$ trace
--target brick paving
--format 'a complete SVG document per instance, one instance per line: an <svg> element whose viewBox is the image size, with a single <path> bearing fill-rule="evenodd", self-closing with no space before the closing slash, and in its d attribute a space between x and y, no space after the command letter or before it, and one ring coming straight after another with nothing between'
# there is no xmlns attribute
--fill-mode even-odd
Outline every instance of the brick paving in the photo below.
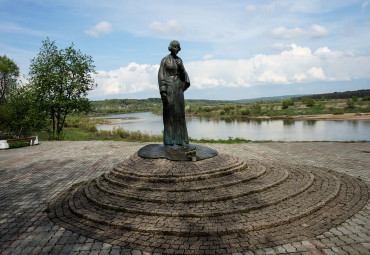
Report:
<svg viewBox="0 0 370 255"><path fill-rule="evenodd" d="M209 254L370 254L370 206L366 187L370 182L370 143L337 143L333 142L222 144L206 144L227 157L210 167L200 161L188 167L159 167L167 164L165 160L155 168L154 161L133 171L132 162L138 161L134 153L147 143L136 143L105 141L83 142L43 142L37 146L0 151L0 254L138 254L186 254L191 252ZM74 203L70 208L84 202L92 207L84 214L81 208L75 208L74 216L80 213L82 219L57 225L48 218L50 200L57 201L73 183L76 190ZM127 221L129 213L148 212L131 218L132 222L119 220L102 223L114 225L124 222L121 228L106 230L96 228L99 214L91 214L93 207L90 202L94 198L109 211L121 214ZM198 236L202 231L186 237L188 228L193 222L191 217L198 219L210 236ZM242 237L246 226L239 222L255 222L258 230L246 239ZM232 233L228 234L228 242L220 244L216 232L220 233L221 227ZM211 216L229 223L225 226L217 221L205 224ZM161 241L166 229L173 239L166 238L168 247ZM168 169L172 171L172 181L164 181ZM186 221L167 221L181 216L188 217ZM299 218L282 224L284 216ZM362 209L358 208L364 196L366 205ZM285 211L277 206L283 202L287 205ZM276 212L284 211L285 215L271 212L274 205ZM175 204L179 207L164 207L169 203ZM149 168L158 170L153 173L144 170ZM312 201L304 194L314 194ZM85 193L79 196L78 190L83 188ZM94 177L96 181L81 183ZM197 172L202 163L202 175ZM350 178L339 173L345 173L356 178ZM159 220L154 225L150 218ZM184 199L189 206L183 208ZM297 205L300 200L306 201L301 205ZM180 227L170 229L171 224ZM225 208L220 215L219 208ZM286 199L293 196L296 200ZM119 166L109 173L120 162ZM117 194L110 197L106 194ZM98 229L91 234L93 228Z"/></svg>

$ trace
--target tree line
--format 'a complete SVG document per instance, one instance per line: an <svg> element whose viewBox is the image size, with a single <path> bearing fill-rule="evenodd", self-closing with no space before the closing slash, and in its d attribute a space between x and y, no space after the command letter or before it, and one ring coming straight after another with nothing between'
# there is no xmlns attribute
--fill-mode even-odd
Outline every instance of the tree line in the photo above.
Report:
<svg viewBox="0 0 370 255"><path fill-rule="evenodd" d="M353 97L362 98L370 96L370 89L366 89L362 90L353 91L337 92L331 93L317 94L311 95L298 97L294 97L293 100L299 101L300 100L308 98L315 99L349 99Z"/></svg>
<svg viewBox="0 0 370 255"><path fill-rule="evenodd" d="M87 97L87 93L95 87L94 81L92 75L95 71L95 67L91 56L83 54L80 50L75 49L73 43L69 46L63 49L58 49L55 43L48 38L42 42L42 46L37 56L31 60L28 83L24 84L18 81L19 77L19 68L14 61L5 55L0 56L0 77L1 81L0 94L0 132L5 133L10 137L20 137L31 131L46 129L50 130L52 139L61 139L64 125L67 115L72 114L91 111L91 105Z"/></svg>

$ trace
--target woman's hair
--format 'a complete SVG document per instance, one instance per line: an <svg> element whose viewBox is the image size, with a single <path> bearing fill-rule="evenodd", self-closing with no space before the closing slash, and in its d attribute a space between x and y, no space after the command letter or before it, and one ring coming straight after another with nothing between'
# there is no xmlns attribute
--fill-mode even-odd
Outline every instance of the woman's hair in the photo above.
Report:
<svg viewBox="0 0 370 255"><path fill-rule="evenodd" d="M169 51L171 51L174 44L178 44L180 46L180 43L176 40L172 40L169 45L168 48ZM179 50L181 50L181 46L180 48L179 46Z"/></svg>

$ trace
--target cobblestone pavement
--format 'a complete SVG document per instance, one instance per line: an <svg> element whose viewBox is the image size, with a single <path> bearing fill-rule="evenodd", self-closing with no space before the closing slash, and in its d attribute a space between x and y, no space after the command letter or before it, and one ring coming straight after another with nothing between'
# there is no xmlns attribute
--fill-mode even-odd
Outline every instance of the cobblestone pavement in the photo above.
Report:
<svg viewBox="0 0 370 255"><path fill-rule="evenodd" d="M49 202L58 194L75 183L99 176L140 149L146 143L137 143L106 141L69 142L43 142L36 146L0 151L0 254L115 254L150 255L147 253L101 242L70 231L56 225L47 217L46 210ZM361 179L370 186L370 143L303 142L305 143L259 143L237 144L205 144L221 152L237 156L246 159L255 159L264 161L321 167L348 174ZM247 254L370 254L370 202L366 206L346 221L313 239L257 250L234 253L238 255Z"/></svg>

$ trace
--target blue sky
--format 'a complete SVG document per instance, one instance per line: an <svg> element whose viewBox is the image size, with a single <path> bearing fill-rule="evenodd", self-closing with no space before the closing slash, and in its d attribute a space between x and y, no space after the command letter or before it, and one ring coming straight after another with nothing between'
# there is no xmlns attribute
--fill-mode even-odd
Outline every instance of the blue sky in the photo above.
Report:
<svg viewBox="0 0 370 255"><path fill-rule="evenodd" d="M134 1L116 0L108 1L81 0L0 0L0 54L9 56L20 66L22 74L27 75L30 59L36 57L45 38L54 39L59 48L67 47L72 43L84 53L92 56L98 72L94 77L98 87L88 95L90 99L95 100L110 98L138 98L159 97L157 74L160 61L168 52L167 47L170 41L175 39L180 41L182 49L179 55L183 60L191 81L191 88L185 93L185 98L210 99L241 99L271 96L330 92L363 89L370 89L370 1L342 0L281 0L261 1L224 0L152 1L138 0Z"/></svg>

